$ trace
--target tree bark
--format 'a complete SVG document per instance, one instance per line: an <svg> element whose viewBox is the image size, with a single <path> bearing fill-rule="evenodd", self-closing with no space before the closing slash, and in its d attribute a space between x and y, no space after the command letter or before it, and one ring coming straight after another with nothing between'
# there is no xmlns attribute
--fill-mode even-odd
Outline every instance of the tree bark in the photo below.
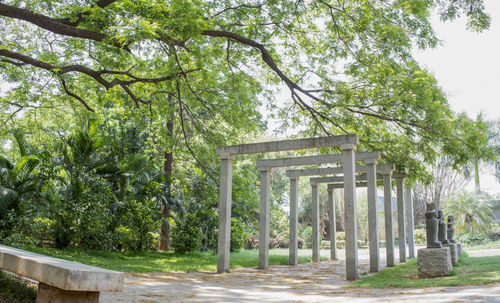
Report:
<svg viewBox="0 0 500 303"><path fill-rule="evenodd" d="M170 225L168 219L171 214L171 202L172 198L171 191L171 183L173 168L173 155L171 147L170 149L164 152L164 157L163 170L165 174L166 178L167 186L167 204L163 205L162 210L162 223L160 231L160 238L159 249L163 251L168 251L170 247ZM169 120L166 124L167 131L169 139L173 139L174 123L174 113L172 112ZM168 99L169 103L172 98L169 94Z"/></svg>

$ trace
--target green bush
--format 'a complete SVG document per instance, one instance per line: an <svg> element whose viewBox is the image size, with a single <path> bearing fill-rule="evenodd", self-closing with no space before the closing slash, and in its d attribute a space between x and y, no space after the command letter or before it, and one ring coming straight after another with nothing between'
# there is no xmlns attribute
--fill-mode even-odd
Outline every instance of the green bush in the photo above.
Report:
<svg viewBox="0 0 500 303"><path fill-rule="evenodd" d="M310 226L305 226L299 233L300 238L302 238L303 239L305 243L304 248L311 248L312 244L312 227Z"/></svg>
<svg viewBox="0 0 500 303"><path fill-rule="evenodd" d="M198 222L198 218L194 214L186 213L183 218L175 220L175 223L171 231L171 235L173 240L172 247L177 254L181 254L193 251L199 248L201 243L202 238L202 234Z"/></svg>
<svg viewBox="0 0 500 303"><path fill-rule="evenodd" d="M159 213L154 202L148 199L143 202L132 200L127 204L123 218L123 224L118 227L115 232L113 245L115 248L130 251L154 250L156 248L157 244L155 240L155 233L158 231L160 223Z"/></svg>
<svg viewBox="0 0 500 303"><path fill-rule="evenodd" d="M231 252L237 251L244 247L246 241L248 237L248 235L246 231L246 225L240 220L236 218L231 218L231 235L230 248Z"/></svg>
<svg viewBox="0 0 500 303"><path fill-rule="evenodd" d="M321 240L320 244L320 248L323 249L330 249L331 246L330 241L325 240Z"/></svg>
<svg viewBox="0 0 500 303"><path fill-rule="evenodd" d="M421 228L423 229L415 229L414 232L414 243L417 244L425 244L426 242L426 232L425 228Z"/></svg>
<svg viewBox="0 0 500 303"><path fill-rule="evenodd" d="M491 241L490 237L486 234L470 234L460 233L456 235L455 239L459 242L463 243L463 244L468 246L481 245L486 244Z"/></svg>

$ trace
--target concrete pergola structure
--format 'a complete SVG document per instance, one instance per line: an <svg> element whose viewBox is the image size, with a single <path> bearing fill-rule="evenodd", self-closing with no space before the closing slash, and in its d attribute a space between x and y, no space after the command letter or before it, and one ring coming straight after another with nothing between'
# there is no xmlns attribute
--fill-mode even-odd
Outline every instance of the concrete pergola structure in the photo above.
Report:
<svg viewBox="0 0 500 303"><path fill-rule="evenodd" d="M354 271L357 275L357 245L356 206L354 202L353 211L347 211L347 206L344 207L345 211L345 242L346 264L346 273ZM312 198L312 206L313 212L312 216L313 228L313 237L312 258L314 262L319 262L320 241L319 236L319 215L318 184L321 183L340 182L345 185L345 177L324 177L322 178L311 178ZM363 166L356 166L355 173L366 172L366 177L360 178L368 181L364 184L370 184L368 192L368 198L369 204L375 205L376 193L377 161L380 155L376 157L366 158L362 160L367 165ZM342 174L344 167L331 167L329 168L319 168L311 169L289 170L286 174L290 179L297 178L301 176L308 176L331 175ZM333 188L328 193L328 198L330 209L329 217L334 218ZM381 164L378 169L394 169L394 164ZM331 251L331 259L337 259L336 248L334 245ZM372 270L379 271L379 261L374 261L370 263L376 265ZM290 256L298 254L295 247L290 247ZM370 212L375 213L375 220L369 221L376 224L376 209L372 209ZM334 220L331 218L330 228L335 228ZM332 229L329 236L336 235L336 230L332 233ZM362 185L355 182L354 184L355 188ZM348 220L348 213L354 217ZM376 235L377 239L372 242L378 243L378 235ZM292 231L290 231L290 237L292 237ZM377 230L377 225L374 229Z"/></svg>
<svg viewBox="0 0 500 303"><path fill-rule="evenodd" d="M339 147L342 151L342 161L344 165L344 174L347 180L344 187L345 201L346 205L354 204L355 195L354 178L355 156L355 150L359 140L358 135L345 135L341 136L334 136L258 143L219 147L217 149L217 153L221 161L220 178L219 215L218 252L217 272L221 273L229 270L230 242L230 227L232 196L232 164L235 155L309 149L331 147ZM265 166L260 168L260 211L259 234L259 268L268 268L269 217L270 191L270 179L271 167Z"/></svg>
<svg viewBox="0 0 500 303"><path fill-rule="evenodd" d="M288 170L286 174L291 179L291 189L293 181L302 176L311 176L332 175L344 173L342 180L345 189L347 184L353 188L353 195L349 203L345 200L344 212L345 228L346 275L347 280L354 280L359 278L357 250L357 231L355 194L356 190L356 183L355 172L365 172L373 178L374 188L376 188L376 164L381 155L377 154L374 158L373 154L368 158L357 158L356 161L364 161L367 166L356 166L352 176L345 177L345 167L333 167L292 170ZM313 261L319 262L319 206L318 199L317 184L312 184L313 228ZM290 264L295 266L298 249L294 246L289 246ZM291 193L290 198L290 205L297 208L297 196ZM290 232L290 244L293 237L297 236L293 228ZM344 191L344 200L347 195ZM295 217L289 219L294 221Z"/></svg>
<svg viewBox="0 0 500 303"><path fill-rule="evenodd" d="M338 163L343 162L344 155L340 154L331 155L309 156L289 158L259 160L255 162L260 171L279 167L285 167L311 165L316 165ZM292 176L290 179L290 236L289 247L290 251L289 256L289 265L297 265L298 259L298 205L297 186L300 176ZM377 161L380 157L380 152L355 152L355 161ZM259 267L263 264L267 264L267 255L268 247L259 249ZM313 261L319 258L319 256L313 257ZM263 237L262 233L260 232L258 237ZM339 173L339 168L335 168ZM343 174L343 168L341 168L342 172Z"/></svg>
<svg viewBox="0 0 500 303"><path fill-rule="evenodd" d="M413 205L411 194L411 188L404 192L404 183L405 173L396 173L392 175L396 181L397 195L398 223L399 242L400 262L406 262L406 238L408 239L409 253L409 258L415 258L415 253L414 244ZM387 179L381 174L376 174L375 179L368 173L370 169L368 166L367 175L361 175L356 177L356 187L368 187L367 193L368 197L368 214L370 253L370 272L378 272L380 267L378 232L378 226L376 208L376 181ZM314 202L318 203L317 197L317 185L323 183L328 183L328 202L330 210L330 230L331 252L332 259L336 258L335 234L336 232L334 212L335 210L333 189L343 187L343 177L335 177L329 177L311 178L313 208L314 210ZM393 239L392 214L392 196L389 196L391 204L385 203L384 209L390 209L390 218L386 217L392 224L385 224L391 228L386 229L386 234L392 234L389 238ZM394 164L382 164L377 166L377 170L387 174L394 169ZM394 245L387 246L388 256L394 256ZM384 183L384 188L392 188L392 183ZM365 167L357 166L356 171L363 171ZM394 258L392 258L392 263L388 262L388 266L393 266L394 262ZM319 255L319 245L316 249ZM313 247L313 257L314 251L315 247ZM385 193L389 192L384 190Z"/></svg>
<svg viewBox="0 0 500 303"><path fill-rule="evenodd" d="M378 272L380 269L380 258L378 232L378 223L376 205L376 181L384 179L379 173L374 176L371 175L372 169L370 166L365 166L367 169L367 175L356 176L356 187L367 187L368 218L369 238L370 272ZM315 188L320 184L324 183L328 184L327 190L329 210L330 228L330 242L331 258L332 260L337 259L336 244L336 231L335 212L334 189L343 187L343 177L334 176L336 177L330 177L310 178L313 198L315 194ZM383 164L381 165L390 168L394 168L393 164Z"/></svg>

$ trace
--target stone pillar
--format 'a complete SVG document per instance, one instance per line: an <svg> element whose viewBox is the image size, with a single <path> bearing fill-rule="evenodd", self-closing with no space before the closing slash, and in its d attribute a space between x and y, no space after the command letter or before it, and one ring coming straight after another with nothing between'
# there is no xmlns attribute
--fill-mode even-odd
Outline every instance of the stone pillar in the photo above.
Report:
<svg viewBox="0 0 500 303"><path fill-rule="evenodd" d="M412 191L409 187L406 191L406 195L405 199L406 203L407 227L407 238L409 250L409 258L415 258L415 252L414 231L414 221L413 206Z"/></svg>
<svg viewBox="0 0 500 303"><path fill-rule="evenodd" d="M271 168L265 167L260 170L260 205L259 228L259 258L258 269L268 269L269 238L270 205L270 186Z"/></svg>
<svg viewBox="0 0 500 303"><path fill-rule="evenodd" d="M397 188L397 200L398 222L398 230L399 258L400 262L407 262L406 247L406 233L405 212L404 189L404 178L399 178L396 180Z"/></svg>
<svg viewBox="0 0 500 303"><path fill-rule="evenodd" d="M319 219L320 221L319 212L319 206L318 187L317 183L311 183L312 201L312 262L320 262L320 236Z"/></svg>
<svg viewBox="0 0 500 303"><path fill-rule="evenodd" d="M338 259L337 255L336 238L336 218L335 216L336 212L335 201L334 190L332 186L328 186L327 190L328 200L329 215L329 219L330 231L329 229L330 236L331 256L331 260L336 260Z"/></svg>
<svg viewBox="0 0 500 303"><path fill-rule="evenodd" d="M355 154L356 144L343 144L341 148L343 152L343 157L344 189L345 229L345 242L346 264L346 276L347 280L355 280L359 278L357 243L357 234L356 203L356 192L355 169Z"/></svg>
<svg viewBox="0 0 500 303"><path fill-rule="evenodd" d="M219 223L218 246L218 251L217 272L222 273L229 270L230 258L230 235L232 194L232 171L233 155L225 154L220 156L221 163L220 174L220 185L219 208Z"/></svg>
<svg viewBox="0 0 500 303"><path fill-rule="evenodd" d="M369 240L370 268L370 272L378 272L380 269L380 260L379 249L378 228L377 213L376 202L376 189L377 191L376 182L376 160L364 160L367 168L367 192L368 214Z"/></svg>
<svg viewBox="0 0 500 303"><path fill-rule="evenodd" d="M290 232L289 247L289 264L295 266L298 264L298 185L299 177L294 178L290 178L290 229L289 234Z"/></svg>
<svg viewBox="0 0 500 303"><path fill-rule="evenodd" d="M385 225L386 247L386 252L387 266L390 267L394 266L394 260L395 262L394 253L394 238L393 233L392 210L392 182L391 173L383 173L384 195L384 205Z"/></svg>

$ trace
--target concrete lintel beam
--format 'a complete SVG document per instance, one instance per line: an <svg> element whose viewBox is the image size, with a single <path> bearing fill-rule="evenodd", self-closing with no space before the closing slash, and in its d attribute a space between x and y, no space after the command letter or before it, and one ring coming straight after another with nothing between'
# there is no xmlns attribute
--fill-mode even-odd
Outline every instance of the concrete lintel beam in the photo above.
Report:
<svg viewBox="0 0 500 303"><path fill-rule="evenodd" d="M346 135L322 137L289 140L265 142L217 147L216 154L229 154L233 155L242 154L248 154L270 152L275 152L293 150L309 149L340 146L346 144L359 144L359 136L354 134L352 135Z"/></svg>
<svg viewBox="0 0 500 303"><path fill-rule="evenodd" d="M321 168L303 169L289 170L285 173L289 178L293 177L302 176L317 176L326 175L343 174L343 167L329 167L325 168ZM387 171L392 171L396 165L393 164L381 164L377 166L377 171L383 174ZM362 173L367 171L367 166L356 166L355 171L357 173Z"/></svg>
<svg viewBox="0 0 500 303"><path fill-rule="evenodd" d="M343 175L338 177L320 177L310 178L310 182L319 184L322 183L330 184L335 183L343 183L344 181ZM364 175L359 175L357 176L356 177L356 181L366 181L368 176ZM377 174L377 180L383 180L383 175L381 174Z"/></svg>
<svg viewBox="0 0 500 303"><path fill-rule="evenodd" d="M344 184L342 183L337 183L333 184L328 184L328 189L329 191L335 189L344 188ZM367 187L367 182L356 182L356 187Z"/></svg>
<svg viewBox="0 0 500 303"><path fill-rule="evenodd" d="M300 176L317 176L326 175L343 174L343 167L328 167L326 168L319 168L307 169L287 170L286 175L290 178ZM356 168L356 172L363 172L363 170L362 170L357 167Z"/></svg>
<svg viewBox="0 0 500 303"><path fill-rule="evenodd" d="M377 171L384 175L388 174L392 174L392 173L395 169L395 164L379 164L381 165L377 165Z"/></svg>
<svg viewBox="0 0 500 303"><path fill-rule="evenodd" d="M276 159L271 159L257 160L256 163L257 167L289 167L294 166L317 165L335 163L340 163L343 161L342 154L335 154L331 155L323 155L311 156L295 157ZM377 152L361 152L355 154L356 161L377 161L380 157L380 152L376 151Z"/></svg>
<svg viewBox="0 0 500 303"><path fill-rule="evenodd" d="M405 173L393 173L392 176L393 179L403 179L407 177L407 174Z"/></svg>

